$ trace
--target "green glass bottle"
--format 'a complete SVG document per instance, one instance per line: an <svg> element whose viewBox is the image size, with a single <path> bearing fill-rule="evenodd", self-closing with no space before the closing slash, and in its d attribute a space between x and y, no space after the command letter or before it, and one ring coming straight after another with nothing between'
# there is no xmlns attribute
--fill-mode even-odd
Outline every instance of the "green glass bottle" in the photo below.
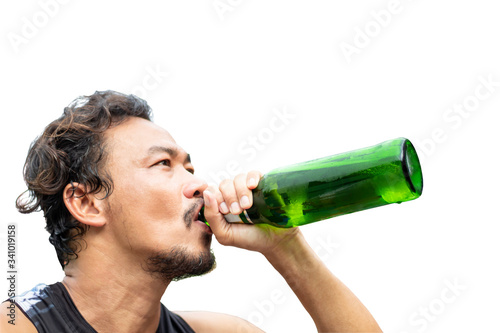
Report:
<svg viewBox="0 0 500 333"><path fill-rule="evenodd" d="M423 187L422 173L418 157L414 147L408 139L398 138L369 147L284 167L273 170L262 177L257 188L253 190L253 206L237 216L229 214L224 217L230 222L240 222L254 224L264 223L283 228L295 227L330 218L392 203L399 203L415 199L421 195Z"/></svg>

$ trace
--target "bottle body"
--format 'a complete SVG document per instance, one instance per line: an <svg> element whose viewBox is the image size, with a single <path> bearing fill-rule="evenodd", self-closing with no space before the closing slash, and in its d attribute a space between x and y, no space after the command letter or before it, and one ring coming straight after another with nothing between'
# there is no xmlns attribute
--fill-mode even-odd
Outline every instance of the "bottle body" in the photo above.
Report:
<svg viewBox="0 0 500 333"><path fill-rule="evenodd" d="M263 176L257 188L253 190L253 206L238 216L227 215L226 219L231 222L241 222L255 224L263 223L284 228L299 226L334 217L393 203L399 203L415 199L421 195L423 187L422 173L416 151L408 139L398 137L398 139L386 141L377 145L272 170Z"/></svg>

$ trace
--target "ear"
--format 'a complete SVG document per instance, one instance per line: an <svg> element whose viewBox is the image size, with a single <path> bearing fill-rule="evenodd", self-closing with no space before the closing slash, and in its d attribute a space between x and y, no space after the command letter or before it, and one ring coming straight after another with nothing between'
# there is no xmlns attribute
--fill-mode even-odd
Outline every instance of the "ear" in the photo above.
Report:
<svg viewBox="0 0 500 333"><path fill-rule="evenodd" d="M71 183L66 186L63 192L64 203L72 216L80 222L87 225L97 227L103 227L106 223L106 218L104 202L102 199L98 199L95 194L88 194L84 185L77 183Z"/></svg>

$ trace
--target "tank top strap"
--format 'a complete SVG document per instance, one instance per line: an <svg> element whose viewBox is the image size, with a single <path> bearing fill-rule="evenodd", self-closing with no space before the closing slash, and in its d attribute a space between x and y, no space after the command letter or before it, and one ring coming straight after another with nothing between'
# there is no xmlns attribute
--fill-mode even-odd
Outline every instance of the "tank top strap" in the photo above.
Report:
<svg viewBox="0 0 500 333"><path fill-rule="evenodd" d="M18 307L34 325L39 333L98 333L84 318L78 310L65 287L60 281L52 285L39 284L30 290L12 299ZM161 312L160 321L156 333L194 333L194 331L180 316L170 311L161 303Z"/></svg>
<svg viewBox="0 0 500 333"><path fill-rule="evenodd" d="M97 333L87 321L85 320L76 307L66 289L62 283L58 282L50 285L43 284L39 284L30 290L18 296L13 299L16 304L37 329L41 333L51 333L55 332L66 333Z"/></svg>

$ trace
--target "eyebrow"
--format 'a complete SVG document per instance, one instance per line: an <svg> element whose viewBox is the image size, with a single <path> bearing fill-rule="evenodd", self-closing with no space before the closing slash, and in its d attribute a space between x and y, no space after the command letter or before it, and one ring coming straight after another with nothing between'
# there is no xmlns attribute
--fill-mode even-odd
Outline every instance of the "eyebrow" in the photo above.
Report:
<svg viewBox="0 0 500 333"><path fill-rule="evenodd" d="M148 155L153 155L161 153L165 153L169 154L172 158L176 158L179 154L180 153L178 149L168 147L160 146L153 146L148 149ZM185 157L184 163L191 163L191 161L190 154L186 154L186 159Z"/></svg>

